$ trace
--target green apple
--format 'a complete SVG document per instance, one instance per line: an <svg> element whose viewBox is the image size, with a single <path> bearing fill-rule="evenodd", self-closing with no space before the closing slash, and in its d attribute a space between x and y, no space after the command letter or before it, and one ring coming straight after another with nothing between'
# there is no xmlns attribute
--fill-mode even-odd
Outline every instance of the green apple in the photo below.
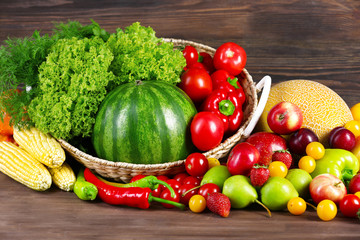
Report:
<svg viewBox="0 0 360 240"><path fill-rule="evenodd" d="M310 183L312 180L312 178L310 174L304 170L300 169L290 169L286 177L292 184L295 188L299 194L299 196L303 198L303 199L307 199L310 198L310 194L309 187Z"/></svg>
<svg viewBox="0 0 360 240"><path fill-rule="evenodd" d="M213 183L217 185L222 189L224 184L225 180L231 176L231 175L227 167L223 165L219 165L211 168L207 171L203 177L202 182L201 180L201 185L203 185L207 183Z"/></svg>
<svg viewBox="0 0 360 240"><path fill-rule="evenodd" d="M287 206L288 201L293 198L299 196L297 191L290 181L285 178L279 177L270 177L260 190L262 203L271 210L276 211L284 210Z"/></svg>

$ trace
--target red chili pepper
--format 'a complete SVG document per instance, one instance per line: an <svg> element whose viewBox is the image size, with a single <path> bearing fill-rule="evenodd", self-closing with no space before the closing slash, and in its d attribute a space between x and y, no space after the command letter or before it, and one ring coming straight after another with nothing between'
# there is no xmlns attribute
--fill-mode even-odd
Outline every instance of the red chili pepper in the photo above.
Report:
<svg viewBox="0 0 360 240"><path fill-rule="evenodd" d="M243 90L237 79L229 75L226 71L222 70L217 70L212 76L213 83L215 83L215 87L212 93L205 100L202 105L202 111L207 111L216 113L222 120L224 124L225 134L229 135L232 134L238 130L240 126L243 119L243 115L242 106L245 101L245 95Z"/></svg>
<svg viewBox="0 0 360 240"><path fill-rule="evenodd" d="M98 195L102 201L112 205L122 205L144 209L150 208L150 202L155 201L164 203L171 204L181 209L186 208L183 204L151 196L151 189L147 187L144 188L140 187L118 187L110 185L102 181L94 174L89 170L91 169L85 168L84 174L85 180L93 184L97 187L98 191ZM169 188L170 192L175 195L174 189Z"/></svg>

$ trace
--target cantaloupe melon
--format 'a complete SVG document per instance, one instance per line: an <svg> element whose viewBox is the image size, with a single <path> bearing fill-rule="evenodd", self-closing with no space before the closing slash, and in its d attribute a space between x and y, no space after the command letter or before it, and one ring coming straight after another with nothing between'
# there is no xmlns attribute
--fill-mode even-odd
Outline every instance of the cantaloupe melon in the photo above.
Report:
<svg viewBox="0 0 360 240"><path fill-rule="evenodd" d="M303 112L304 119L302 127L308 128L314 131L319 138L319 141L328 146L327 140L329 132L334 128L338 126L342 126L347 122L353 119L350 109L344 100L335 92L328 87L318 82L307 80L290 80L274 84L271 88L269 97L267 103L258 123L256 129L258 131L271 131L267 123L267 115L271 108L278 103L284 101L292 102L301 108Z"/></svg>

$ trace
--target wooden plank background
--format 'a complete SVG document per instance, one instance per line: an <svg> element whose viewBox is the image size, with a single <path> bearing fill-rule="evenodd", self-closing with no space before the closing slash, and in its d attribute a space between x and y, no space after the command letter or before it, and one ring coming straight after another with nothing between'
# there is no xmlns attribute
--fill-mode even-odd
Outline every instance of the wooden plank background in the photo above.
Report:
<svg viewBox="0 0 360 240"><path fill-rule="evenodd" d="M93 0L0 0L0 41L4 40L8 37L27 37L36 29L47 34L52 28L53 22L77 20L84 24L89 23L92 18L111 33L138 20L142 25L153 27L159 37L170 37L190 40L206 44L215 48L225 42L232 41L242 45L248 56L247 68L256 82L268 73L275 82L293 79L307 79L321 82L334 90L351 106L360 101L360 0L257 0L223 1L188 0L184 1L146 0L137 1ZM310 210L301 216L295 217L286 212L275 212L270 220L261 208L253 206L245 210L233 210L226 220L209 212L194 214L189 211L167 210L156 204L148 210L141 210L122 207L113 207L97 201L93 203L80 201L74 194L63 192L55 188L43 193L32 191L0 173L0 239L306 239L360 239L359 220L346 218L339 214L337 218L330 222L323 222L318 219L315 212Z"/></svg>

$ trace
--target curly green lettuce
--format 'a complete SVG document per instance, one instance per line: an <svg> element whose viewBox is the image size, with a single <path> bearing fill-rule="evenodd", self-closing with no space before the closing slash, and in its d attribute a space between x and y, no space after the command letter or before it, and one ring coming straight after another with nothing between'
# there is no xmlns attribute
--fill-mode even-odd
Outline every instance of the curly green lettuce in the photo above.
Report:
<svg viewBox="0 0 360 240"><path fill-rule="evenodd" d="M83 25L76 21L69 21L66 23L57 23L54 25L53 34L48 34L40 35L39 31L35 30L31 36L22 38L9 38L3 42L5 44L0 46L0 110L7 112L12 118L9 124L22 127L28 126L33 124L26 110L32 99L37 96L39 80L39 73L38 68L45 60L52 46L60 39L70 39L73 37L80 39L87 38L91 38L96 36L101 37L105 42L110 35L93 20L91 24ZM24 88L31 91L22 91L21 93L9 95L8 91ZM4 116L0 114L0 122Z"/></svg>
<svg viewBox="0 0 360 240"><path fill-rule="evenodd" d="M174 84L180 82L180 75L186 62L181 51L174 49L173 43L163 42L162 39L155 36L155 31L150 27L141 26L139 22L136 22L122 30L123 29L117 29L116 33L110 35L107 44L114 54L114 59L109 69L117 76L114 84L110 85L109 88L110 89L117 85L138 80L155 80L162 81Z"/></svg>
<svg viewBox="0 0 360 240"><path fill-rule="evenodd" d="M37 128L46 133L51 133L54 137L67 140L77 136L81 136L85 137L90 136L95 120L95 116L99 106L107 93L106 87L110 81L114 81L115 77L111 71L109 71L109 67L113 59L113 55L111 51L100 37L95 37L91 39L86 38L82 39L73 38L69 39L60 39L52 46L51 50L46 59L39 67L39 83L37 96L33 99L28 107L28 112L31 119Z"/></svg>

